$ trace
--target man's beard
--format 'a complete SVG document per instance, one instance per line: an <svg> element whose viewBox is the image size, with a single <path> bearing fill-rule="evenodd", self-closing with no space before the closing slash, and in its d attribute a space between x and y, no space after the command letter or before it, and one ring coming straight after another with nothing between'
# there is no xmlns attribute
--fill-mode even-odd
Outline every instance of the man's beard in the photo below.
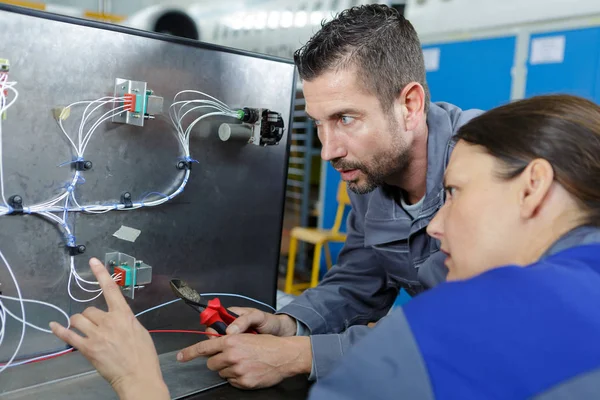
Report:
<svg viewBox="0 0 600 400"><path fill-rule="evenodd" d="M369 193L385 183L386 179L394 175L403 173L410 161L409 150L405 143L401 140L400 132L394 132L393 135L398 135L392 147L375 156L367 163L356 162L347 160L341 158L332 160L331 165L338 170L358 170L362 172L362 176L355 180L347 182L348 188L358 194L364 194Z"/></svg>

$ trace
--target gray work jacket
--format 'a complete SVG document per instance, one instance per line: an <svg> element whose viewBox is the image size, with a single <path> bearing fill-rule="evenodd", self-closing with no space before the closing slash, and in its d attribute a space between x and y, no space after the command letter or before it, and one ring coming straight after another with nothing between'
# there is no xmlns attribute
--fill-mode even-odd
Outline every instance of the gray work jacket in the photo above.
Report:
<svg viewBox="0 0 600 400"><path fill-rule="evenodd" d="M317 287L308 290L277 313L287 314L304 324L310 333L313 353L313 369L310 377L318 379L328 373L348 348L369 332L368 323L378 320L386 314L393 304L401 286L413 295L444 280L447 271L443 265L444 255L439 250L439 242L426 234L426 227L444 201L443 176L453 145L450 139L464 123L480 114L479 110L464 111L448 103L432 103L427 115L428 133L428 155L425 199L419 215L413 220L396 202L389 188L381 187L368 194L358 195L350 192L352 207L347 220L347 239L335 265L325 276Z"/></svg>

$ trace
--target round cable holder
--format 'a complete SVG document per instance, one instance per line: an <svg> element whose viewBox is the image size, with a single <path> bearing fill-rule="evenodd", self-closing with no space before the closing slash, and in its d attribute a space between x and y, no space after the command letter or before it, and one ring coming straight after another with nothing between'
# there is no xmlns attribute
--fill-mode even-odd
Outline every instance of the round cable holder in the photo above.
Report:
<svg viewBox="0 0 600 400"><path fill-rule="evenodd" d="M93 168L93 164L91 161L87 160L80 160L78 159L73 163L76 171L87 171Z"/></svg>
<svg viewBox="0 0 600 400"><path fill-rule="evenodd" d="M190 170L192 169L192 165L193 163L197 163L198 161L193 159L189 157L185 157L187 158L181 159L177 162L176 167L179 170Z"/></svg>
<svg viewBox="0 0 600 400"><path fill-rule="evenodd" d="M131 193L129 192L123 192L121 196L121 203L125 205L125 208L132 208L133 206Z"/></svg>
<svg viewBox="0 0 600 400"><path fill-rule="evenodd" d="M66 246L70 256L76 256L82 254L84 254L86 250L86 246L84 245L68 245Z"/></svg>
<svg viewBox="0 0 600 400"><path fill-rule="evenodd" d="M22 214L24 213L23 206L23 198L19 195L12 195L8 200L8 204L11 209L10 215L17 215Z"/></svg>

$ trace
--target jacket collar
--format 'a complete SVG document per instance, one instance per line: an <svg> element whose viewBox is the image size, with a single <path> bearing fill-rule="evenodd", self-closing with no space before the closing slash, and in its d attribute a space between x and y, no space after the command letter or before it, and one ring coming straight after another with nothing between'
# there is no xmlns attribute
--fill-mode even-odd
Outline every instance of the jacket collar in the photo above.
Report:
<svg viewBox="0 0 600 400"><path fill-rule="evenodd" d="M580 226L568 232L561 237L542 255L541 259L548 257L567 249L581 245L596 243L600 243L600 228L589 226Z"/></svg>
<svg viewBox="0 0 600 400"><path fill-rule="evenodd" d="M450 140L454 132L453 124L447 111L434 103L431 103L427 118L428 131L427 152L426 194L420 216L430 216L440 208L444 201L443 190L443 176L449 157L452 145ZM421 224L414 225L410 217L395 201L393 187L383 186L378 188L369 195L368 205L365 220L365 233L368 233L365 244L375 244L404 239L411 233L422 228ZM423 224L428 224L427 219Z"/></svg>

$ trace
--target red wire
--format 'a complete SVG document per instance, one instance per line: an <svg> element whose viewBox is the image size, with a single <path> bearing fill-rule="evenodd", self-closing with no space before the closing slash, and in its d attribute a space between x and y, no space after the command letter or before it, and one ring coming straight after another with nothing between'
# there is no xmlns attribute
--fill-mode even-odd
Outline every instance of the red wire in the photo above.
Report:
<svg viewBox="0 0 600 400"><path fill-rule="evenodd" d="M48 356L47 357L41 358L37 360L26 363L28 364L36 363L42 361L43 361L54 358L59 357L63 355L67 354L75 350L72 348L68 350L70 351L64 351L66 352L61 354Z"/></svg>
<svg viewBox="0 0 600 400"><path fill-rule="evenodd" d="M150 333L182 333L201 334L211 336L219 337L223 335L221 335L216 333L207 332L203 331L189 330L149 330Z"/></svg>
<svg viewBox="0 0 600 400"><path fill-rule="evenodd" d="M201 331L191 330L149 330L150 333L181 333L200 334L219 337L223 335L215 333ZM25 364L30 364L39 362L43 361L62 356L71 352L75 350L72 348L64 353L56 355L52 355L33 361L28 362ZM4 366L4 364L0 364L0 366Z"/></svg>

